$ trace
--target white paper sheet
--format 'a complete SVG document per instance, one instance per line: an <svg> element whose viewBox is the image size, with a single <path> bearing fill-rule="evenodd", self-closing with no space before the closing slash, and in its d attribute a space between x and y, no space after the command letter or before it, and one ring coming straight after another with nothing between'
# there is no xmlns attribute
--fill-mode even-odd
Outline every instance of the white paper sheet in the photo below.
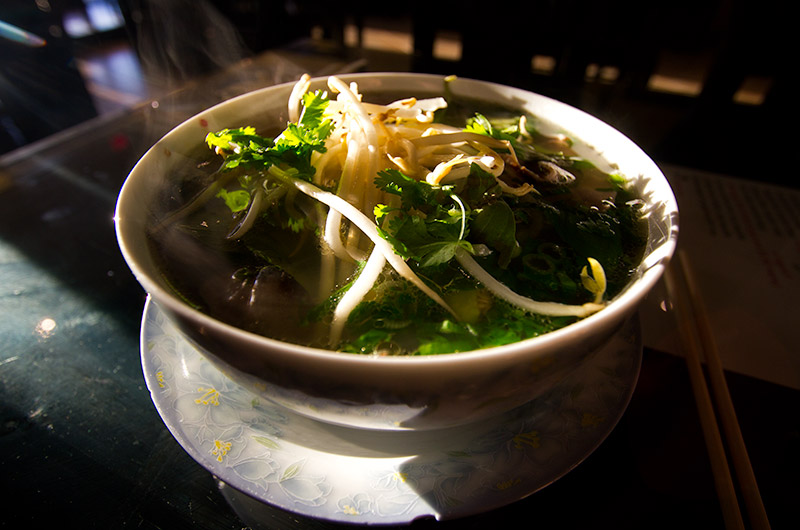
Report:
<svg viewBox="0 0 800 530"><path fill-rule="evenodd" d="M719 351L726 369L794 388L800 389L800 219L800 190L722 176L679 167L663 166L676 195L680 212L679 250L685 253L702 297ZM664 293L660 285L649 297L642 310L645 346L670 353L680 354L674 322L663 309Z"/></svg>

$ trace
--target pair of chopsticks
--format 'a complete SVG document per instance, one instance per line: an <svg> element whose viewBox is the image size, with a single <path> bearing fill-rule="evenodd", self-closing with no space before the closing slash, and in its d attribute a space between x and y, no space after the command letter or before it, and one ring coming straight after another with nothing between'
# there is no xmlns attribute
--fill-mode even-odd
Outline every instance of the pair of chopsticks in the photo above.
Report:
<svg viewBox="0 0 800 530"><path fill-rule="evenodd" d="M704 306L688 261L683 252L679 252L676 259L665 271L665 282L669 299L676 317L688 368L692 389L696 400L704 437L726 527L731 530L745 528L734 483L728 463L726 451L717 421L717 416L721 424L751 528L755 530L766 530L770 527L726 382L721 361ZM708 388L702 366L703 358L706 363L713 401Z"/></svg>

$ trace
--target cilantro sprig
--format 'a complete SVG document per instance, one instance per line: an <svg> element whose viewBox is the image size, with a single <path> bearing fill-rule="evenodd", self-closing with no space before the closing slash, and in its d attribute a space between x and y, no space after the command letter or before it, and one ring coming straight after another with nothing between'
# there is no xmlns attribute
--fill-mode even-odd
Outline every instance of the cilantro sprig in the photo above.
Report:
<svg viewBox="0 0 800 530"><path fill-rule="evenodd" d="M450 261L455 255L457 248L462 248L471 253L473 249L471 243L464 238L468 234L467 212L462 202L453 196L451 187L433 186L424 181L417 181L394 169L379 172L374 185L388 193L400 196L401 207L395 208L385 205L378 205L374 212L381 236L393 245L397 253L406 259L413 259L422 267L436 266Z"/></svg>
<svg viewBox="0 0 800 530"><path fill-rule="evenodd" d="M374 213L382 236L393 245L397 253L407 259L413 259L422 267L430 267L449 262L455 255L459 247L474 255L474 243L481 243L498 252L501 266L506 267L511 259L519 254L519 245L516 240L516 221L512 210L502 197L495 179L474 164L469 177L456 195L456 186L436 186L409 177L396 169L381 171L375 181L377 187L386 192L400 197L400 207L377 205Z"/></svg>
<svg viewBox="0 0 800 530"><path fill-rule="evenodd" d="M308 181L314 176L314 169L310 162L313 152L326 152L325 141L329 136L333 127L332 121L323 116L330 100L325 92L306 93L303 98L303 113L297 123L289 123L284 131L274 139L260 136L252 126L224 130L209 133L206 137L206 142L211 149L216 149L226 155L221 169L224 171L238 168L247 171L264 172L272 166L278 166L297 177Z"/></svg>

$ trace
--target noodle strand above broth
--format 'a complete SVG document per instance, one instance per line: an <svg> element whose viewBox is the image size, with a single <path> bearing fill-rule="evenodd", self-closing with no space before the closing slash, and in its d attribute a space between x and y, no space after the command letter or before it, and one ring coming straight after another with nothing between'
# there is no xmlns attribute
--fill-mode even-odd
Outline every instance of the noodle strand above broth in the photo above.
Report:
<svg viewBox="0 0 800 530"><path fill-rule="evenodd" d="M499 109L471 108L468 114L452 117L474 103L437 97L423 99L407 98L384 104L366 102L357 85L329 77L327 91L309 92L310 80L306 75L296 85L287 103L291 123L275 138L262 137L250 126L210 133L205 140L222 162L210 175L176 176L175 188L166 192L178 197L179 206L151 230L151 241L168 283L185 298L218 319L276 339L347 352L377 354L437 354L471 350L509 343L550 332L599 311L625 286L639 262L647 235L639 205L621 175L605 173L575 153L570 138L544 135L533 126L537 118Z"/></svg>

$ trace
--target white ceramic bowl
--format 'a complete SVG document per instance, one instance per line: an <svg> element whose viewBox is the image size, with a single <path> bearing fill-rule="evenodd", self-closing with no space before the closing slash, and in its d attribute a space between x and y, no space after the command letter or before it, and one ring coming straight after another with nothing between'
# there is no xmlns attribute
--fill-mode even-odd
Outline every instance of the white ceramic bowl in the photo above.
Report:
<svg viewBox="0 0 800 530"><path fill-rule="evenodd" d="M281 342L246 332L209 317L183 303L163 282L148 248L145 231L155 197L167 174L191 161L209 131L252 124L255 120L285 125L287 100L293 84L276 86L249 93L217 105L182 123L153 146L132 170L119 195L115 219L119 245L126 260L140 284L194 345L232 378L274 402L317 420L356 427L379 429L427 429L451 426L484 419L525 403L548 390L596 350L631 315L656 282L675 249L678 229L677 205L673 193L659 168L638 146L616 130L581 111L551 99L522 90L474 80L458 79L452 84L453 93L521 109L555 124L557 128L588 144L633 181L648 206L649 238L644 259L632 283L600 312L555 332L514 344L470 352L423 357L373 357L315 349ZM356 81L368 102L383 94L410 96L440 95L444 85L442 76L398 73L366 73L340 76L344 81ZM314 79L311 88L324 88L326 79Z"/></svg>

